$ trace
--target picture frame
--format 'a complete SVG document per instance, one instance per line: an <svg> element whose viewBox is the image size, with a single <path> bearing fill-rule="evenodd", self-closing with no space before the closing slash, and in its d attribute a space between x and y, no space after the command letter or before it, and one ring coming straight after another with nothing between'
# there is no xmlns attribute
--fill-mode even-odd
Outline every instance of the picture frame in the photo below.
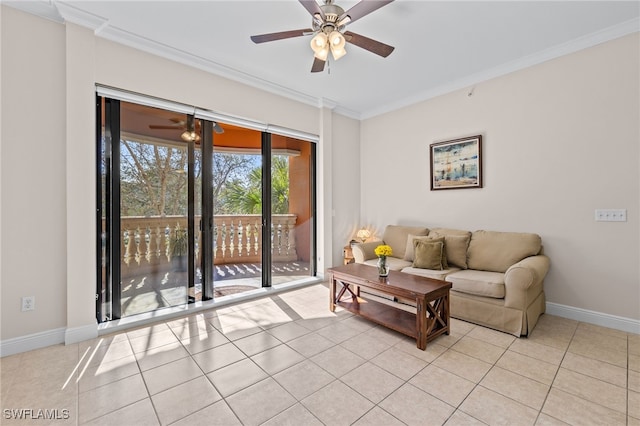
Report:
<svg viewBox="0 0 640 426"><path fill-rule="evenodd" d="M431 182L431 190L461 189L468 188L482 188L483 184L482 175L482 135L475 135L467 137L430 144Z"/></svg>

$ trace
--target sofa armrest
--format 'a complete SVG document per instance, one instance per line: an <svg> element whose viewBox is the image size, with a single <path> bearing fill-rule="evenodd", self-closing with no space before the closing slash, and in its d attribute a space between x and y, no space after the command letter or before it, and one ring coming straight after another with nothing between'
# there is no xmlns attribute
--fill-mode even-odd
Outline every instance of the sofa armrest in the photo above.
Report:
<svg viewBox="0 0 640 426"><path fill-rule="evenodd" d="M367 242L356 244L352 246L352 250L354 258L355 263L363 263L367 260L375 259L377 257L374 251L376 247L382 243L382 241L371 241Z"/></svg>
<svg viewBox="0 0 640 426"><path fill-rule="evenodd" d="M542 291L542 284L550 266L550 262L548 257L544 255L536 255L528 257L513 265L505 272L505 307L521 309L526 309L531 300Z"/></svg>

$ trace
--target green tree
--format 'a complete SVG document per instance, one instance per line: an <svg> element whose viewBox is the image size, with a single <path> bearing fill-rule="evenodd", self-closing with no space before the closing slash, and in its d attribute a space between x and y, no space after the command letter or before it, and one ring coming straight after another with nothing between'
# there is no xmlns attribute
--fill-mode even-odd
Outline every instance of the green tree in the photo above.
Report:
<svg viewBox="0 0 640 426"><path fill-rule="evenodd" d="M241 154L221 153L214 153L213 160L213 192L214 214L227 214L228 210L225 205L223 194L230 183L243 178L250 173L253 162L253 156Z"/></svg>
<svg viewBox="0 0 640 426"><path fill-rule="evenodd" d="M245 178L238 178L231 181L226 187L221 195L221 203L226 214L260 214L262 210L262 167L254 167ZM288 158L285 156L272 156L272 214L284 214L289 213L289 177Z"/></svg>
<svg viewBox="0 0 640 426"><path fill-rule="evenodd" d="M186 169L187 159L186 146L153 144L127 140L121 140L121 207L123 216L156 216L184 214L187 201L187 186Z"/></svg>

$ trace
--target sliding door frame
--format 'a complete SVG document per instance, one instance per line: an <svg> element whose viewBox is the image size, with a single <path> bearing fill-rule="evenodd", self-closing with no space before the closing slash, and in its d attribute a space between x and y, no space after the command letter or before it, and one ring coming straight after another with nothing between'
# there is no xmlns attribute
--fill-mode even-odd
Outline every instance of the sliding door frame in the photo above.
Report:
<svg viewBox="0 0 640 426"><path fill-rule="evenodd" d="M261 131L262 183L262 287L272 287L272 193L272 148L271 135L276 134L301 139L312 144L310 164L309 168L311 200L310 272L312 276L317 276L317 228L316 157L318 137L311 134L223 115L185 105L106 87L97 86L96 101L96 139L101 148L97 150L96 161L97 194L96 201L96 227L99 237L96 246L97 253L96 314L98 322L121 319L122 315L121 290L121 232L120 144L121 134L121 101L163 109L201 120L201 159L202 179L200 223L195 224L195 141L187 143L188 198L187 203L188 251L188 274L187 293L195 286L196 230L201 231L200 264L202 275L202 301L214 299L214 263L213 254L214 228L213 183L214 123L219 122ZM185 302L192 303L194 298L188 294ZM105 222L103 231L103 213Z"/></svg>
<svg viewBox="0 0 640 426"><path fill-rule="evenodd" d="M202 201L201 211L200 230L202 234L200 251L202 255L201 262L202 284L202 301L213 299L214 273L213 248L213 218L214 214L213 201L213 183L212 179L213 171L213 149L214 143L213 122L209 120L201 120L202 126L202 130L201 141L212 141L212 143L201 143L201 160L202 178L201 193Z"/></svg>
<svg viewBox="0 0 640 426"><path fill-rule="evenodd" d="M271 179L272 175L271 170L271 134L263 130L261 134L262 177L262 272L262 287L272 287L272 210L271 200L272 184Z"/></svg>
<svg viewBox="0 0 640 426"><path fill-rule="evenodd" d="M120 176L120 100L104 97L104 142L105 192L104 196L105 220L105 262L106 274L104 278L106 290L106 301L102 297L102 275L100 271L100 287L97 293L96 302L99 307L97 314L99 322L121 318L121 305L120 301L121 285L121 247L119 239L121 232L120 222L121 218L120 205L121 201ZM102 193L99 189L98 216L100 220L99 229L101 233L102 209ZM102 303L110 302L111 307L109 316L105 318ZM102 265L101 249L97 254L101 261L97 264ZM99 142L101 130L99 124L97 132ZM113 241L115 235L119 237L117 242ZM114 303L114 294L118 302ZM96 102L101 103L99 97ZM98 149L98 156L102 155ZM97 172L100 176L100 167ZM100 158L99 163L103 163Z"/></svg>

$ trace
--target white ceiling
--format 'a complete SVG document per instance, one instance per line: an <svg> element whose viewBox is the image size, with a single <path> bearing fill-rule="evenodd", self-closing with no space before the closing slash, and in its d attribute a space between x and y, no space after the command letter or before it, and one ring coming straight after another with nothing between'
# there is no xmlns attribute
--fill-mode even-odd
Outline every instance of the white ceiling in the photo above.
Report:
<svg viewBox="0 0 640 426"><path fill-rule="evenodd" d="M96 35L199 67L217 74L312 104L334 107L338 112L357 118L366 118L457 89L466 88L485 80L640 30L640 2L636 1L423 1L397 0L349 25L348 30L396 47L388 58L382 58L358 47L347 44L348 55L326 67L323 73L310 74L313 57L309 44L310 36L258 44L249 41L251 35L311 27L311 16L297 0L225 1L74 1L36 0L28 2L4 2L9 5L60 21L69 21L95 29ZM335 0L347 11L357 0Z"/></svg>

